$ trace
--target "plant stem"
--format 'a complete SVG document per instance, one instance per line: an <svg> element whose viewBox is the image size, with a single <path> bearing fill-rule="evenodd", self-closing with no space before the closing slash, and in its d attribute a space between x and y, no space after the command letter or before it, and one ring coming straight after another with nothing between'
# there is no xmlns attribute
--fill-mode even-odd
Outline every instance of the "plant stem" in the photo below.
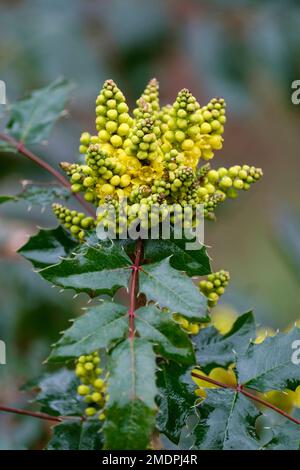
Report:
<svg viewBox="0 0 300 470"><path fill-rule="evenodd" d="M129 317L129 339L133 340L135 333L134 320L135 316L136 302L137 298L136 297L139 273L140 268L140 264L142 256L142 249L143 247L141 239L138 239L136 245L135 257L134 264L131 266L132 272L130 283L130 288L129 292L130 298L130 304L128 313Z"/></svg>
<svg viewBox="0 0 300 470"><path fill-rule="evenodd" d="M29 416L41 419L58 422L62 422L64 418L62 417L57 417L49 415L45 413L38 412L34 412L26 410L11 407L1 406L0 407L0 411L17 414L22 415Z"/></svg>
<svg viewBox="0 0 300 470"><path fill-rule="evenodd" d="M50 165L25 147L25 145L21 142L19 142L10 136L4 133L0 133L0 139L8 143L13 147L21 154L29 159L48 172L58 180L62 185L68 189L70 189L71 186L68 180ZM71 193L83 207L93 216L95 215L93 210L89 207L85 200L82 197L82 196L76 193Z"/></svg>
<svg viewBox="0 0 300 470"><path fill-rule="evenodd" d="M240 385L235 386L226 384L194 372L192 372L192 376L198 378L202 380L220 387L233 390L237 392L241 393L251 399L267 407L280 414L291 421L292 421L300 426L300 419L295 418L279 408L265 400L247 391Z"/></svg>

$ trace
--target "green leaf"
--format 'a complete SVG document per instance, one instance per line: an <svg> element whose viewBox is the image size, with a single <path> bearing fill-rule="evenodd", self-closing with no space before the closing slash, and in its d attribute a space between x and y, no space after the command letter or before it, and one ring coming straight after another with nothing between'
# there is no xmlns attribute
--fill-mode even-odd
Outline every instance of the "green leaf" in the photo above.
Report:
<svg viewBox="0 0 300 470"><path fill-rule="evenodd" d="M149 443L155 422L155 398L157 391L155 381L155 355L151 344L143 339L136 338L133 340L128 339L118 345L112 352L109 363L109 370L110 374L108 387L108 391L110 398L107 408L107 418L104 425L105 448L111 450L121 449L124 450L139 450L146 449Z"/></svg>
<svg viewBox="0 0 300 470"><path fill-rule="evenodd" d="M273 435L271 439L268 443L264 445L264 449L269 450L300 450L300 425L288 420L282 420L278 423L274 424L270 423L270 430ZM297 410L298 412L293 415L299 419L300 415L299 410Z"/></svg>
<svg viewBox="0 0 300 470"><path fill-rule="evenodd" d="M56 372L46 374L39 378L29 382L23 389L37 389L38 393L33 401L41 406L42 411L49 414L57 416L61 415L68 416L82 416L85 407L83 402L79 398L77 394L77 386L80 384L74 372L64 368Z"/></svg>
<svg viewBox="0 0 300 470"><path fill-rule="evenodd" d="M139 334L142 338L152 342L156 345L155 349L159 354L168 359L171 359L180 363L191 364L195 364L195 359L192 344L187 334L181 329L179 325L174 322L170 313L162 311L153 305L148 305L150 306L140 308L136 311L135 326Z"/></svg>
<svg viewBox="0 0 300 470"><path fill-rule="evenodd" d="M41 143L47 140L54 124L57 119L62 116L66 102L72 89L72 85L66 80L62 79L58 79L46 87L35 91L27 98L18 102L10 107L10 117L6 128L7 133L19 141L27 145L32 144Z"/></svg>
<svg viewBox="0 0 300 470"><path fill-rule="evenodd" d="M249 312L237 318L230 331L226 334L222 335L213 327L202 329L194 339L197 363L205 373L209 373L212 368L220 366L227 368L230 364L236 361L236 355L246 352L251 339L255 338L255 321L252 312Z"/></svg>
<svg viewBox="0 0 300 470"><path fill-rule="evenodd" d="M159 390L159 399L158 397L159 411L157 417L157 426L160 432L166 435L173 443L178 444L182 429L186 423L188 416L194 414L193 407L196 400L195 389L195 385L191 378L191 369L173 362L160 364L160 370L157 375L157 383Z"/></svg>
<svg viewBox="0 0 300 470"><path fill-rule="evenodd" d="M127 287L131 273L130 267L131 261L122 248L112 242L107 242L93 246L84 246L77 251L75 255L63 260L59 263L40 270L39 272L41 276L53 284L65 288L69 288L73 289L77 292L82 292L113 295L120 287Z"/></svg>
<svg viewBox="0 0 300 470"><path fill-rule="evenodd" d="M100 423L95 420L90 420L82 422L64 422L53 427L53 435L45 450L101 450L103 445L102 440L102 436L100 433Z"/></svg>
<svg viewBox="0 0 300 470"><path fill-rule="evenodd" d="M36 204L37 205L45 206L52 203L57 200L62 200L66 201L70 196L71 194L69 190L60 185L52 184L41 184L27 183L25 186L23 191L14 198L17 200L24 200L32 205Z"/></svg>
<svg viewBox="0 0 300 470"><path fill-rule="evenodd" d="M298 363L293 363L293 355L296 351L295 344L299 351L299 346L295 342L300 341L300 329L295 328L288 333L280 333L273 337L267 338L262 344L250 344L246 353L242 356L238 357L237 364L237 370L240 384L259 391L280 390L287 388L293 390L300 384L300 368Z"/></svg>
<svg viewBox="0 0 300 470"><path fill-rule="evenodd" d="M201 276L209 274L211 271L209 259L206 252L206 247L204 246L197 250L188 250L186 247L186 243L191 243L185 239L180 239L173 238L169 239L149 239L144 241L144 257L152 262L156 262L161 261L170 256L170 265L175 269L186 272L190 276Z"/></svg>
<svg viewBox="0 0 300 470"><path fill-rule="evenodd" d="M108 349L113 342L122 339L128 331L128 319L126 315L127 308L117 303L106 301L99 305L91 308L83 315L74 321L73 325L65 332L59 342L55 344L51 354L48 360L50 362L57 362L69 360L78 356L91 353L96 350L103 348Z"/></svg>
<svg viewBox="0 0 300 470"><path fill-rule="evenodd" d="M259 437L256 432L255 424L260 412L251 401L241 394L228 389L206 389L207 396L203 402L198 406L197 410L199 414L199 421L194 429L193 433L195 437L194 449L201 450L255 450L260 448Z"/></svg>
<svg viewBox="0 0 300 470"><path fill-rule="evenodd" d="M14 147L13 147L8 143L1 140L0 141L0 153L10 153L17 154L17 149Z"/></svg>
<svg viewBox="0 0 300 470"><path fill-rule="evenodd" d="M157 263L143 266L140 275L140 291L144 293L148 299L157 302L161 308L165 307L169 308L172 313L179 313L191 320L205 322L209 321L207 314L207 303L206 299L192 281L186 274L179 272L170 266L169 258Z"/></svg>
<svg viewBox="0 0 300 470"><path fill-rule="evenodd" d="M43 208L47 205L51 204L55 201L60 200L66 201L70 196L71 194L69 190L60 185L52 184L35 184L27 181L22 192L14 196L6 195L0 196L0 204L11 201L16 202L24 200L30 205L39 205L43 207Z"/></svg>
<svg viewBox="0 0 300 470"><path fill-rule="evenodd" d="M19 251L22 255L32 263L35 268L42 268L59 262L61 258L66 257L72 253L78 245L66 230L65 230L60 226L55 229L41 229L36 235L32 236L29 240Z"/></svg>
<svg viewBox="0 0 300 470"><path fill-rule="evenodd" d="M0 204L2 204L6 202L10 202L10 201L14 202L18 199L17 198L16 196L6 195L1 195L0 198Z"/></svg>

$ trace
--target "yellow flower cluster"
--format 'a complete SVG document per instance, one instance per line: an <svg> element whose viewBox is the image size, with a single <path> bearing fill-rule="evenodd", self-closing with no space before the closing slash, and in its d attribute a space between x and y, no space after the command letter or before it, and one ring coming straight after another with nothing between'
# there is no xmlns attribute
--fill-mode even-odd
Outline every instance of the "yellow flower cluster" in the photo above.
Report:
<svg viewBox="0 0 300 470"><path fill-rule="evenodd" d="M105 416L104 407L110 396L106 393L107 388L106 381L107 377L103 377L103 369L100 368L100 358L98 352L95 352L90 355L81 355L76 362L75 374L79 377L81 383L78 387L77 391L79 395L83 397L85 403L88 405L85 410L86 416L91 417L98 415L99 420L104 420Z"/></svg>
<svg viewBox="0 0 300 470"><path fill-rule="evenodd" d="M216 306L220 297L223 295L228 284L230 277L229 272L222 270L217 272L209 274L206 279L201 280L199 283L199 287L200 291L208 298L208 306L211 308ZM175 314L174 318L187 333L192 335L196 335L203 328L207 327L207 323L200 323L190 322L185 318L179 314ZM213 320L215 314L212 314L211 319L211 323L219 329L216 325L221 321L225 321L220 318L217 322ZM232 325L230 324L228 331L230 330Z"/></svg>
<svg viewBox="0 0 300 470"><path fill-rule="evenodd" d="M204 217L213 218L216 206L228 197L235 197L238 190L246 190L261 177L263 171L247 165L213 170L207 163L201 166L201 162L213 159L215 151L222 149L224 126L226 120L224 99L214 98L206 105L201 107L194 96L186 88L180 91L172 105L160 107L158 82L154 78L148 84L131 116L123 93L112 80L106 80L96 100L96 136L84 131L80 139L80 153L85 154L85 164L62 162L61 167L70 176L72 192L83 192L86 200L98 206L108 202L113 202L114 208L118 207L123 198L127 198L127 210L126 217L129 222L139 219L142 221L150 216L147 209L153 206L159 209L159 214L150 221L150 225L158 224L170 214L171 222L176 222L176 207L191 206L193 212L198 204L204 204ZM105 215L102 214L96 223L102 222Z"/></svg>

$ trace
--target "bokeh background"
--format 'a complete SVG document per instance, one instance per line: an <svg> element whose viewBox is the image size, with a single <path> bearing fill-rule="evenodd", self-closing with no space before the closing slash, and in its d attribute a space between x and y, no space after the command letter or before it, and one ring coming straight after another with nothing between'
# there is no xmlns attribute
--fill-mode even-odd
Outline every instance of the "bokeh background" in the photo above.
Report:
<svg viewBox="0 0 300 470"><path fill-rule="evenodd" d="M0 0L0 79L6 81L8 102L13 102L34 88L43 87L61 75L72 80L76 86L69 108L69 115L57 125L48 145L35 150L46 160L57 166L61 160L71 161L77 158L79 137L82 130L93 131L95 97L105 78L114 78L132 105L148 80L154 76L160 80L161 98L163 102L173 101L179 88L188 87L203 105L215 96L226 98L228 114L224 147L213 162L217 166L247 163L264 168L264 178L248 192L221 207L217 223L207 223L205 233L214 269L229 269L232 281L222 303L233 306L240 314L253 308L260 324L283 328L300 317L299 281L300 277L300 228L299 193L300 106L291 103L291 83L300 77L300 6L298 1L254 0L63 0ZM43 361L47 355L51 344L68 324L68 319L78 315L87 298L81 296L74 301L69 293L61 294L33 273L29 264L16 255L16 251L39 226L48 227L56 223L50 212L33 209L29 213L26 205L10 203L0 208L0 338L7 342L7 366L0 365L0 403L25 407L29 395L19 391L19 387L28 379L44 371ZM34 419L0 414L0 449L41 448L48 432L45 423ZM19 155L1 154L0 194L18 193L23 179L48 180L49 176Z"/></svg>

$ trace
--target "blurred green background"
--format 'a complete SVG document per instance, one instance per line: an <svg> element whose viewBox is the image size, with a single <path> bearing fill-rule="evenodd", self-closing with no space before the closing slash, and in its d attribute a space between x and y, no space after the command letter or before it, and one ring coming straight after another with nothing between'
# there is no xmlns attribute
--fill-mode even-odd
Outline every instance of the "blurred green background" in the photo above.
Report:
<svg viewBox="0 0 300 470"><path fill-rule="evenodd" d="M300 78L300 6L298 1L244 0L109 0L0 0L0 79L6 81L8 102L13 102L32 89L44 86L61 75L75 82L76 89L69 107L69 116L57 125L48 146L36 149L43 158L56 166L62 160L71 161L77 158L79 137L82 130L94 131L94 100L103 81L113 77L133 105L148 80L154 76L160 81L161 99L164 103L173 101L179 88L188 87L203 105L216 95L226 98L228 114L224 148L215 158L213 165L220 166L249 163L264 168L264 178L247 193L241 195L237 200L229 201L219 210L217 223L206 223L205 235L215 269L229 269L232 281L223 302L234 306L241 313L253 307L261 324L281 328L300 317L299 281L300 277L300 234L299 187L300 107L291 103L291 82ZM34 209L29 212L26 205L10 203L0 208L0 338L7 343L7 366L0 365L0 403L24 407L29 396L18 391L20 385L46 368L41 363L47 356L50 345L87 300L83 295L74 301L71 294L61 294L33 273L30 265L21 259L15 252L39 226L48 227L56 223L51 213ZM41 448L48 431L45 423L32 419L0 414L0 449ZM21 179L47 180L48 176L20 155L1 155L0 194L19 192Z"/></svg>

